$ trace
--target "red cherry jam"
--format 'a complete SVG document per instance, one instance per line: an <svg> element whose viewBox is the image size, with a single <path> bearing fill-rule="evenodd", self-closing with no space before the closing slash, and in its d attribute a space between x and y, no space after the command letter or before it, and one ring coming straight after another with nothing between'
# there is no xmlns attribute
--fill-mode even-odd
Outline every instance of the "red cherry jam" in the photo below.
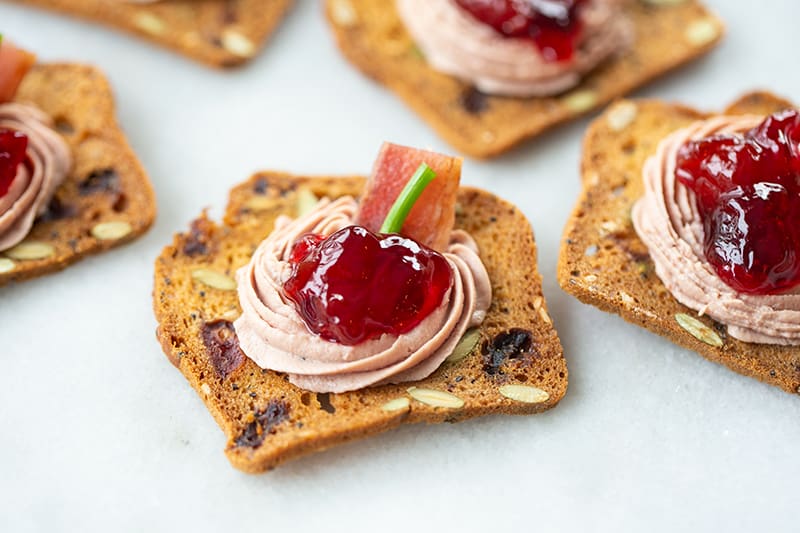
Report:
<svg viewBox="0 0 800 533"><path fill-rule="evenodd" d="M0 131L0 197L5 196L9 189L17 174L18 168L26 159L26 152L28 144L28 140L27 136L20 132L14 130L2 129Z"/></svg>
<svg viewBox="0 0 800 533"><path fill-rule="evenodd" d="M739 292L751 294L770 294L784 291L800 283L800 157L800 112L792 110L775 114L742 136L720 135L688 143L681 148L677 156L676 178L695 193L698 210L704 226L706 257L722 280Z"/></svg>
<svg viewBox="0 0 800 533"><path fill-rule="evenodd" d="M569 61L573 57L582 27L578 11L587 0L456 0L459 5L478 20L491 27L505 37L528 39L536 45L545 60L549 62Z"/></svg>
<svg viewBox="0 0 800 533"><path fill-rule="evenodd" d="M295 243L290 257L291 275L284 285L284 293L292 302L309 329L329 341L346 345L354 345L379 337L385 333L397 335L410 331L439 306L452 281L451 267L442 255L407 238L394 234L376 234L360 226L350 226L336 232L325 238L317 235L306 235Z"/></svg>

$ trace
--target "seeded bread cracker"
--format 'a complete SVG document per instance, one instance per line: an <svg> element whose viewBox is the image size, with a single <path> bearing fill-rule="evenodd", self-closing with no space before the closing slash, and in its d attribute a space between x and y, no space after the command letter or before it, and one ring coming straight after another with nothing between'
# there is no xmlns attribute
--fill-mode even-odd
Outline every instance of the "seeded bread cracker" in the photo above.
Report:
<svg viewBox="0 0 800 533"><path fill-rule="evenodd" d="M605 62L569 92L555 97L519 98L487 96L466 83L431 69L410 37L396 11L394 1L380 0L326 0L326 10L338 44L345 56L366 74L388 87L418 113L450 144L465 154L480 158L496 156L556 125L587 113L673 69L698 57L711 49L722 38L723 24L698 2L693 0L666 2L629 0L624 8L635 28L635 43L621 55Z"/></svg>
<svg viewBox="0 0 800 533"><path fill-rule="evenodd" d="M232 323L241 313L234 280L236 270L247 263L259 243L270 233L278 214L297 215L298 205L312 197L359 195L366 181L362 178L299 177L264 171L233 190L222 226L202 216L193 222L188 232L176 235L172 245L166 247L155 264L154 310L158 323L157 337L167 355L199 394L227 437L226 454L234 467L250 473L264 472L287 460L351 440L382 432L406 423L453 422L491 413L524 414L538 413L556 406L567 390L567 369L561 346L546 309L536 264L536 248L529 223L514 206L484 191L464 187L460 192L455 225L470 232L477 242L492 283L494 298L483 325L464 341L455 353L463 358L445 363L431 376L419 382L383 386L340 394L318 394L302 390L290 384L284 374L262 370L241 352Z"/></svg>
<svg viewBox="0 0 800 533"><path fill-rule="evenodd" d="M128 3L112 0L13 0L18 3L50 9L85 18L130 32L214 67L230 67L244 63L256 55L292 5L294 0L166 0L153 4Z"/></svg>
<svg viewBox="0 0 800 533"><path fill-rule="evenodd" d="M614 104L590 126L585 137L582 164L582 193L565 230L558 266L558 279L562 288L584 302L620 315L628 321L646 328L735 371L758 379L792 393L800 393L800 348L746 343L727 336L725 326L678 303L658 278L646 247L637 236L631 221L631 207L644 193L642 169L645 160L654 153L660 140L673 131L711 115L679 105L647 100L639 101L622 100ZM768 114L795 106L788 102L764 91L746 95L724 110L726 114Z"/></svg>
<svg viewBox="0 0 800 533"><path fill-rule="evenodd" d="M155 219L155 196L147 176L116 122L113 96L107 80L96 68L70 64L36 65L25 77L16 96L16 101L35 105L53 118L56 128L70 147L74 161L72 172L57 190L45 213L38 218L25 240L13 248L0 252L0 286L10 282L24 280L62 269L88 255L98 253L131 241L146 231Z"/></svg>

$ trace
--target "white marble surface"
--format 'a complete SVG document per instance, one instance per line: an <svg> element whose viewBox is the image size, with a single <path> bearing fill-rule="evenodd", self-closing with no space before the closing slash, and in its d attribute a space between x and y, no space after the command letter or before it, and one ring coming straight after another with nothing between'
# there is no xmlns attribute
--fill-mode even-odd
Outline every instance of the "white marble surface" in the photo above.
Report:
<svg viewBox="0 0 800 533"><path fill-rule="evenodd" d="M618 318L580 304L556 287L555 270L560 234L578 192L578 156L586 120L578 121L491 163L465 162L464 182L489 189L519 204L535 226L547 298L570 366L570 390L559 407L541 416L485 418L455 425L408 427L285 465L271 474L253 478L231 469L223 453L224 437L184 378L167 362L154 338L155 323L151 310L152 263L162 246L206 205L219 217L230 187L261 167L305 173L367 173L382 139L446 150L448 146L390 93L355 71L337 54L317 1L301 0L264 55L244 70L218 73L142 42L96 26L0 2L0 30L46 59L96 63L108 73L118 95L119 119L155 184L161 213L152 232L128 247L81 262L60 274L0 290L0 531L253 531L349 530L376 526L386 531L440 530L516 531L797 531L797 481L800 477L800 399L726 370ZM798 3L793 0L708 0L728 23L729 35L712 55L639 93L716 109L749 88L766 87L800 102Z"/></svg>

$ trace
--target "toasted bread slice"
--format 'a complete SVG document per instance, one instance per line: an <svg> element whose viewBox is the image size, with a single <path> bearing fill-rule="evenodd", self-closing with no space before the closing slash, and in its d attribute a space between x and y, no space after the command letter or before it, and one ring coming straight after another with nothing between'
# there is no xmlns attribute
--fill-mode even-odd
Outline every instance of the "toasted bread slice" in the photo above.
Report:
<svg viewBox="0 0 800 533"><path fill-rule="evenodd" d="M696 0L680 2L649 2L642 0L627 0L625 8L635 27L635 42L623 54L606 62L582 80L581 84L566 94L543 98L516 98L487 96L453 77L438 72L429 67L399 18L392 0L326 0L327 14L339 46L346 57L366 74L388 87L417 112L450 144L464 153L479 158L493 157L558 124L589 112L710 50L722 38L723 24Z"/></svg>
<svg viewBox="0 0 800 533"><path fill-rule="evenodd" d="M229 67L241 64L254 57L277 27L292 4L293 0L173 0L150 4L127 3L105 0L13 0L18 3L50 9L85 18L130 32L214 67Z"/></svg>
<svg viewBox="0 0 800 533"><path fill-rule="evenodd" d="M113 97L108 81L97 69L88 66L67 64L49 64L35 66L25 77L16 95L16 101L35 105L53 118L56 128L68 143L74 158L73 170L56 192L47 212L38 218L26 239L15 247L0 253L0 286L13 281L19 281L62 269L88 255L101 252L135 239L151 226L156 213L154 192L146 174L127 142L116 121Z"/></svg>
<svg viewBox="0 0 800 533"><path fill-rule="evenodd" d="M630 214L632 206L643 194L642 167L646 159L653 154L660 140L671 132L710 115L683 106L655 101L623 101L614 104L590 126L586 135L582 163L582 193L565 230L558 266L558 279L562 288L582 301L619 315L631 322L646 328L733 370L779 387L791 393L800 393L800 348L746 343L727 336L725 326L705 317L698 318L696 312L677 302L658 278L646 247L639 239L632 225ZM794 105L769 93L758 92L745 95L723 111L727 114L756 114L767 115Z"/></svg>
<svg viewBox="0 0 800 533"><path fill-rule="evenodd" d="M227 436L226 454L235 467L250 473L266 471L284 461L354 439L387 430L405 423L458 421L491 413L527 414L545 411L558 403L567 389L567 369L558 337L547 313L536 263L536 249L529 222L514 206L484 191L464 187L460 192L456 226L468 230L477 242L493 285L494 299L486 319L460 360L447 362L431 376L419 382L377 387L341 394L314 394L293 386L280 374L262 370L242 354L231 323L241 314L233 277L236 270L247 263L258 244L268 235L278 214L296 215L298 204L312 192L319 197L359 196L365 183L364 178L299 177L264 171L232 191L223 226L202 216L193 222L189 232L176 235L173 243L165 248L155 265L154 308L159 325L157 336L170 360L178 367L199 394ZM437 392L426 395L426 388Z"/></svg>

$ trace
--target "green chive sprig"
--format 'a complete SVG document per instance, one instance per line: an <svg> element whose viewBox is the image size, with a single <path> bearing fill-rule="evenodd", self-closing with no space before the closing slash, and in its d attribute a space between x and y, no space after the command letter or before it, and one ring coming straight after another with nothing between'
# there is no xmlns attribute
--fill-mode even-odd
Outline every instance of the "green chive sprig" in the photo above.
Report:
<svg viewBox="0 0 800 533"><path fill-rule="evenodd" d="M410 211L428 184L436 177L436 174L424 161L418 168L412 177L408 182L398 197L386 217L380 230L380 233L399 233Z"/></svg>

